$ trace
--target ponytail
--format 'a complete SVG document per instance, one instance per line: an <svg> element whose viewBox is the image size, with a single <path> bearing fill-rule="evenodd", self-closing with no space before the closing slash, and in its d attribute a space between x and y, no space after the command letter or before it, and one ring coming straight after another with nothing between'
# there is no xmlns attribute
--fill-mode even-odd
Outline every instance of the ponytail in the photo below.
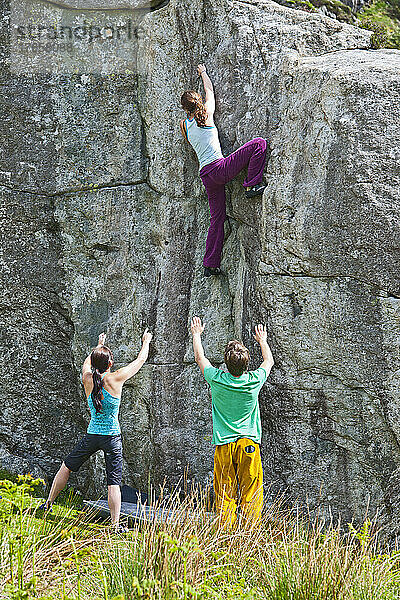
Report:
<svg viewBox="0 0 400 600"><path fill-rule="evenodd" d="M92 402L97 413L102 412L102 408L103 392L102 394L103 384L101 375L106 372L110 365L110 363L113 364L113 356L111 350L105 346L99 346L94 349L91 354L91 365L93 384L93 388L91 394Z"/></svg>
<svg viewBox="0 0 400 600"><path fill-rule="evenodd" d="M205 127L206 125L207 115L205 107L202 101L200 101L196 103L196 108L194 112L194 117L199 128L200 127Z"/></svg>
<svg viewBox="0 0 400 600"><path fill-rule="evenodd" d="M93 389L91 393L93 404L97 413L102 412L102 391L103 385L102 381L101 374L98 368L92 370L93 384Z"/></svg>
<svg viewBox="0 0 400 600"><path fill-rule="evenodd" d="M207 115L206 110L201 96L198 92L194 91L185 91L181 98L181 103L184 110L193 115L197 123L198 127L206 127Z"/></svg>

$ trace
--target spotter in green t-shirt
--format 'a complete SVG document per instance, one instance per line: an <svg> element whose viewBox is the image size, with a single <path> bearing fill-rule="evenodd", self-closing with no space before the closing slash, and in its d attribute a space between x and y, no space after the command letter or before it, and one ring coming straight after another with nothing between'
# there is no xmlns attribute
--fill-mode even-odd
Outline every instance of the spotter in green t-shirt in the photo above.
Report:
<svg viewBox="0 0 400 600"><path fill-rule="evenodd" d="M212 403L213 436L212 443L216 445L222 445L235 441L239 438L248 438L259 444L261 443L261 432L262 434L258 396L259 392L267 377L267 373L263 366L254 371L246 372L239 376L234 376L228 372L223 371L212 366L207 366L204 370L204 377L211 387Z"/></svg>
<svg viewBox="0 0 400 600"><path fill-rule="evenodd" d="M235 524L237 517L237 509L240 503L242 517L249 522L260 520L263 503L263 473L260 450L261 434L261 426L258 396L260 390L271 370L274 360L268 344L266 327L261 324L255 326L254 337L260 347L263 360L259 368L254 371L247 372L250 356L249 350L239 340L230 340L225 347L224 359L228 372L213 367L205 355L201 340L204 326L200 318L195 315L191 321L191 327L195 360L206 380L211 387L214 455L214 490L216 511L223 524L230 528Z"/></svg>

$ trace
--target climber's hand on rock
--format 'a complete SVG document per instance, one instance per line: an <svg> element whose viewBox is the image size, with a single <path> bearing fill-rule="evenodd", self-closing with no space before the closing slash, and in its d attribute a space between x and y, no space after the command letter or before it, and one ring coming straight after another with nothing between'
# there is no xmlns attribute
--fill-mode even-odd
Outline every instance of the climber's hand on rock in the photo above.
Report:
<svg viewBox="0 0 400 600"><path fill-rule="evenodd" d="M265 326L261 324L259 324L255 326L255 332L254 337L256 341L260 344L267 341L267 330Z"/></svg>
<svg viewBox="0 0 400 600"><path fill-rule="evenodd" d="M192 335L198 334L202 334L205 328L200 318L196 316L194 316L191 321L191 329Z"/></svg>
<svg viewBox="0 0 400 600"><path fill-rule="evenodd" d="M197 66L197 70L200 77L202 73L206 71L206 68L204 64L200 64Z"/></svg>
<svg viewBox="0 0 400 600"><path fill-rule="evenodd" d="M142 339L143 344L150 344L151 340L152 340L153 334L147 330L149 329L147 328L146 328L143 334Z"/></svg>
<svg viewBox="0 0 400 600"><path fill-rule="evenodd" d="M106 338L106 334L104 333L100 333L99 335L98 342L98 346L103 346L105 343Z"/></svg>

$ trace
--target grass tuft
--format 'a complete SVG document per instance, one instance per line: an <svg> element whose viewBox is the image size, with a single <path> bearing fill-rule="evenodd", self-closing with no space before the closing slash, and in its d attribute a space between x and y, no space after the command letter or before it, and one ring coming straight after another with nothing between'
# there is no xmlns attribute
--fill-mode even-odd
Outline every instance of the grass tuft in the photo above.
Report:
<svg viewBox="0 0 400 600"><path fill-rule="evenodd" d="M36 480L21 478L18 482L0 481L0 597L18 600L34 598L41 600L130 600L144 599L165 600L393 600L400 598L400 552L378 553L378 535L368 518L359 528L350 523L345 529L317 518L313 519L297 510L285 508L279 499L267 507L260 523L251 525L242 522L233 530L224 529L216 515L208 512L209 495L198 490L182 502L177 495L153 502L154 513L159 517L140 524L136 523L127 535L114 534L109 526L92 523L72 505L54 506L54 514L44 515L36 511L40 501L32 495L35 486L40 484Z"/></svg>

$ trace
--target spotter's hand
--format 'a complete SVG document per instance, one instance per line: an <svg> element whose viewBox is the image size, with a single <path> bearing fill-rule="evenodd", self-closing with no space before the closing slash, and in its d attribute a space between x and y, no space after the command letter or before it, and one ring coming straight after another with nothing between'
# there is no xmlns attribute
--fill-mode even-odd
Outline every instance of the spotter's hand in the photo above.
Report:
<svg viewBox="0 0 400 600"><path fill-rule="evenodd" d="M191 329L192 335L197 334L197 333L202 334L204 330L205 326L203 325L201 320L198 316L194 316L191 321Z"/></svg>
<svg viewBox="0 0 400 600"><path fill-rule="evenodd" d="M259 344L267 341L267 330L265 325L259 324L255 326L255 331L254 338Z"/></svg>

